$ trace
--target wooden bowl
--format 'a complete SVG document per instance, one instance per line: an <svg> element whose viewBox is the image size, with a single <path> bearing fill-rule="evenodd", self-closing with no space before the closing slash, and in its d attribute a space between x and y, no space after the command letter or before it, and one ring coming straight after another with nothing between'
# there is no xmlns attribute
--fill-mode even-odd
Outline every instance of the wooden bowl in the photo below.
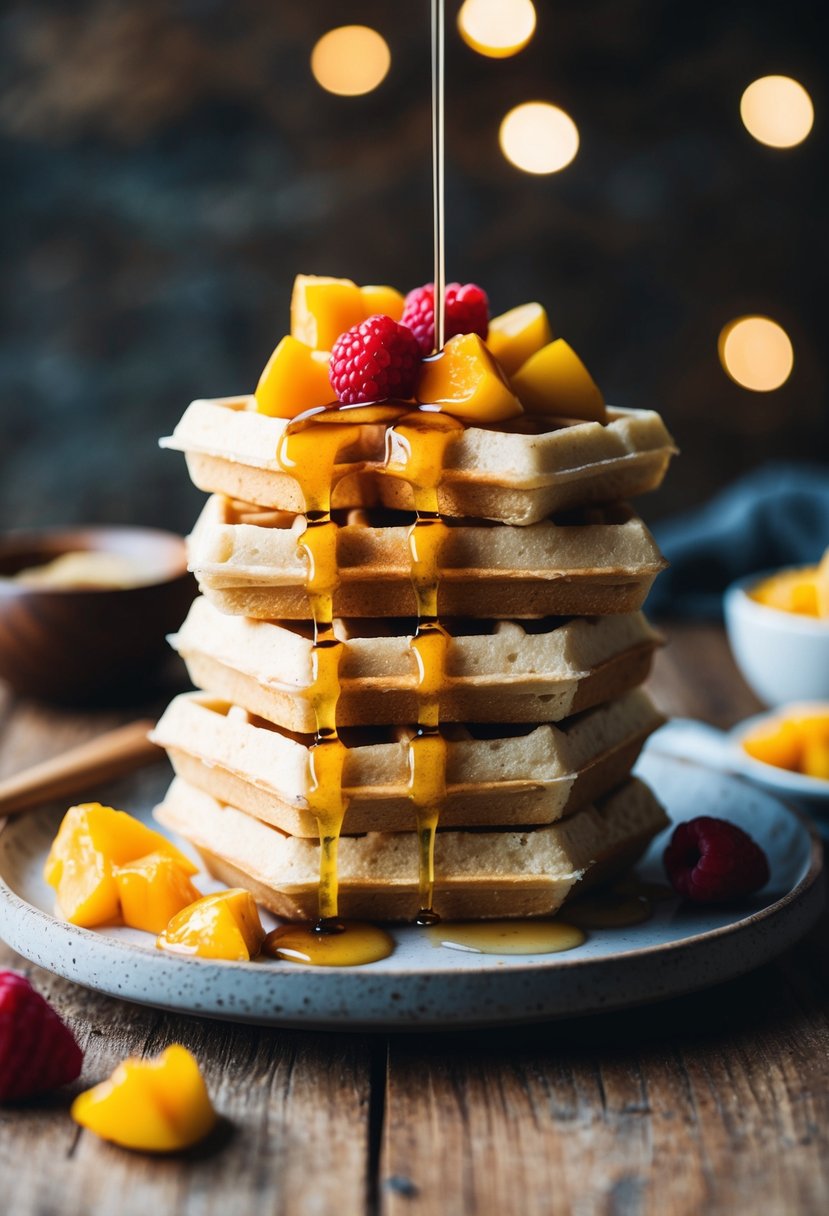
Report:
<svg viewBox="0 0 829 1216"><path fill-rule="evenodd" d="M10 533L0 537L0 674L19 694L64 704L86 704L110 695L129 701L131 684L137 691L148 682L166 652L166 635L179 627L196 592L196 583L187 571L185 542L179 535L155 529L126 527L86 527ZM132 561L144 571L144 582L127 588L65 588L29 585L10 581L10 576L69 552L94 551L114 554Z"/></svg>

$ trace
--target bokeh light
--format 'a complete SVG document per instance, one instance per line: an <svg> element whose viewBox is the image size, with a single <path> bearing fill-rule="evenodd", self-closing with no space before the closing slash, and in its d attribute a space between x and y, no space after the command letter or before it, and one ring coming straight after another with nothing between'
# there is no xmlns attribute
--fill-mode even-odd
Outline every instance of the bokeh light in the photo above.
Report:
<svg viewBox="0 0 829 1216"><path fill-rule="evenodd" d="M329 92L345 96L354 96L367 93L378 87L388 72L391 60L390 50L384 38L374 29L359 25L349 25L330 30L318 40L311 53L311 70L319 85Z"/></svg>
<svg viewBox="0 0 829 1216"><path fill-rule="evenodd" d="M458 27L464 41L476 52L492 58L506 58L519 52L529 43L535 31L536 23L536 12L532 0L465 0L458 14Z"/></svg>
<svg viewBox="0 0 829 1216"><path fill-rule="evenodd" d="M546 102L529 102L520 105L508 112L500 125L499 140L503 155L519 169L532 174L547 174L561 170L573 160L579 148L578 130L572 119L558 107Z"/></svg>
<svg viewBox="0 0 829 1216"><path fill-rule="evenodd" d="M754 80L743 93L740 104L740 114L745 127L754 138L765 145L778 148L789 148L802 142L812 129L814 114L811 98L806 90L799 82L787 76L773 75Z"/></svg>
<svg viewBox="0 0 829 1216"><path fill-rule="evenodd" d="M761 316L745 316L732 321L721 330L718 344L719 358L725 371L739 385L756 392L767 392L779 388L788 378L792 370L794 361L792 344L785 330L770 318Z"/></svg>

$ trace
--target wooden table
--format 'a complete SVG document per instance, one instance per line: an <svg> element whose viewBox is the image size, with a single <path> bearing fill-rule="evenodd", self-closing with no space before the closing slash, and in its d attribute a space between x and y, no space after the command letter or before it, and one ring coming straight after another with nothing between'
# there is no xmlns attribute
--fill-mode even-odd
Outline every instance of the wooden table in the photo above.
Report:
<svg viewBox="0 0 829 1216"><path fill-rule="evenodd" d="M199 1057L224 1126L211 1144L183 1159L153 1159L119 1150L76 1128L67 1116L68 1093L20 1109L0 1109L0 1209L10 1216L219 1216L354 1216L378 1212L388 1216L656 1214L780 1214L829 1212L829 979L826 920L808 939L772 965L718 989L643 1009L533 1027L468 1033L393 1036L266 1030L165 1014L96 995L30 966L0 947L0 965L23 969L74 1028L86 1052L83 1084L99 1081L127 1054L155 1053L172 1041L183 1042ZM725 726L756 708L735 672L719 629L682 626L669 631L673 645L660 656L652 688L662 708ZM6 703L0 749L0 773L14 771L114 723L113 716L66 714Z"/></svg>

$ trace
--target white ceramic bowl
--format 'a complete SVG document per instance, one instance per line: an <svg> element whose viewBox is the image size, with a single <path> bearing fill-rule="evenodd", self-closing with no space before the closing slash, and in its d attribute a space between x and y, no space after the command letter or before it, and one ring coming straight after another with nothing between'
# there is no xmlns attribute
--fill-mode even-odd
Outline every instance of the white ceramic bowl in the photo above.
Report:
<svg viewBox="0 0 829 1216"><path fill-rule="evenodd" d="M772 708L791 702L829 700L829 621L777 610L759 603L748 595L749 589L774 572L754 574L737 582L727 589L724 599L725 622L732 652L743 677L761 701Z"/></svg>

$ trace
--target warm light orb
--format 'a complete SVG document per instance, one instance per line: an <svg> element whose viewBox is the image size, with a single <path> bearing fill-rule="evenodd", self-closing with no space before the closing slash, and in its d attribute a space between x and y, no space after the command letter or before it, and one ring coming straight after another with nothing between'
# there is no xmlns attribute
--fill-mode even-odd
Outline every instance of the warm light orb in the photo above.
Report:
<svg viewBox="0 0 829 1216"><path fill-rule="evenodd" d="M505 58L516 54L528 44L534 34L536 25L536 12L532 0L465 0L458 14L458 27L463 40L476 52L492 58Z"/></svg>
<svg viewBox="0 0 829 1216"><path fill-rule="evenodd" d="M500 125L499 140L503 155L519 169L532 174L548 174L561 170L573 160L579 148L579 135L575 123L562 109L545 102L529 102L520 105L508 112Z"/></svg>
<svg viewBox="0 0 829 1216"><path fill-rule="evenodd" d="M770 318L759 316L748 316L733 320L721 330L718 344L719 356L724 369L735 382L752 391L767 392L779 388L788 378L792 370L794 361L792 344L785 330Z"/></svg>
<svg viewBox="0 0 829 1216"><path fill-rule="evenodd" d="M359 25L349 25L330 30L318 40L311 53L311 70L319 85L329 92L344 96L354 96L367 93L378 87L388 72L391 60L390 50L384 38L374 29Z"/></svg>
<svg viewBox="0 0 829 1216"><path fill-rule="evenodd" d="M740 104L740 114L745 127L754 138L765 145L778 148L789 148L802 142L812 129L814 114L811 98L806 90L799 82L786 76L772 75L755 80L743 93Z"/></svg>

